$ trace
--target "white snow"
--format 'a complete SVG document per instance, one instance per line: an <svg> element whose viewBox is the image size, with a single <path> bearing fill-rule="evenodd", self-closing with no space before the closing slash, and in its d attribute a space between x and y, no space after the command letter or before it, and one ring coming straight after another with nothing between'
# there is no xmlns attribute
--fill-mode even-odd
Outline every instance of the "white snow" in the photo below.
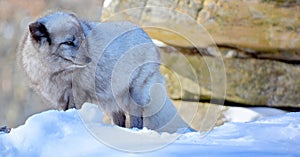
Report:
<svg viewBox="0 0 300 157"><path fill-rule="evenodd" d="M242 107L229 107L225 114L224 114L226 121L233 122L248 122L261 119L265 117L280 115L286 114L288 112L279 109L264 107L250 107L246 108Z"/></svg>
<svg viewBox="0 0 300 157"><path fill-rule="evenodd" d="M167 45L163 42L159 40L153 39L152 38L152 42L158 47L167 47Z"/></svg>
<svg viewBox="0 0 300 157"><path fill-rule="evenodd" d="M247 156L251 157L264 156L300 156L300 113L283 113L283 115L264 118L253 122L234 122L228 123L216 128L210 132L188 132L183 134L177 133L173 134L163 133L158 133L145 128L141 130L135 129L128 129L102 123L103 115L95 105L87 104L79 111L73 109L65 112L52 110L37 114L30 117L25 124L14 129L8 134L0 133L0 157L14 157L18 156L27 157L52 157L57 156L64 157L123 156L141 156L145 157L150 156L214 156ZM133 152L143 152L141 153L131 153Z"/></svg>

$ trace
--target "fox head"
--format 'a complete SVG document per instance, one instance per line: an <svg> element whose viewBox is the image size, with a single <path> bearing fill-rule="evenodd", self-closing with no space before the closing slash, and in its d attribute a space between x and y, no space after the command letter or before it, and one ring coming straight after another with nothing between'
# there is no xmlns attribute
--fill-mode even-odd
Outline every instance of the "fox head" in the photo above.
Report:
<svg viewBox="0 0 300 157"><path fill-rule="evenodd" d="M43 63L48 64L55 71L80 68L84 67L91 62L88 51L88 46L83 28L81 23L75 15L66 13L58 12L41 18L34 22L29 25L29 32L30 36L33 46L37 51L36 52Z"/></svg>

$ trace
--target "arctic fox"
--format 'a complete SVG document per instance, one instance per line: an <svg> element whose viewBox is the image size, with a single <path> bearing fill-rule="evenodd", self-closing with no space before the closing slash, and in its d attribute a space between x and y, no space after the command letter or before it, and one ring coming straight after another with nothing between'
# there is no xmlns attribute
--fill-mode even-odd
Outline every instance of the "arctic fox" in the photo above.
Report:
<svg viewBox="0 0 300 157"><path fill-rule="evenodd" d="M98 104L103 111L109 114L114 124L122 127L126 127L126 117L129 118L130 127L140 128L145 127L149 129L160 131L174 132L179 128L188 128L188 125L182 120L166 93L164 79L159 71L160 61L159 53L149 37L141 28L134 24L129 22L89 22L81 20L71 13L57 12L41 18L30 24L22 41L20 47L20 61L23 68L30 80L32 88L45 99L54 104L57 109L81 108L84 102L89 102Z"/></svg>

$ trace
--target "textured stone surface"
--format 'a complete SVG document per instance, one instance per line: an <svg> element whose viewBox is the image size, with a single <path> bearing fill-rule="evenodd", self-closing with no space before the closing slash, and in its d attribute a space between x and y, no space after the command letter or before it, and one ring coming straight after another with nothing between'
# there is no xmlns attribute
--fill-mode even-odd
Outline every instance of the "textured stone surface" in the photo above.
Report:
<svg viewBox="0 0 300 157"><path fill-rule="evenodd" d="M300 66L289 64L277 61L279 60L288 62L293 61L300 61L300 8L299 1L290 1L256 0L250 1L236 0L232 1L224 0L177 0L173 1L145 0L138 1L130 0L123 1L115 0L105 9L103 19L108 20L130 20L142 26L151 37L162 41L177 48L181 52L175 53L167 47L163 50L162 59L164 66L160 69L166 76L168 83L168 89L170 94L173 99L183 99L192 100L217 98L221 100L225 99L236 103L252 105L285 106L300 107L300 80ZM192 47L201 48L199 52L215 57L201 57L198 55L190 55L198 52ZM257 58L272 59L270 60L261 60ZM216 49L215 45L219 46L220 50ZM221 55L224 59L224 64L220 57ZM116 14L114 13L122 11L122 13ZM110 15L115 16L108 18Z"/></svg>
<svg viewBox="0 0 300 157"><path fill-rule="evenodd" d="M191 102L187 101L173 101L173 103L177 109L182 118L193 128L197 130L204 131L208 131L214 128L214 127L222 125L226 120L224 115L227 110L230 107L227 107L210 103Z"/></svg>
<svg viewBox="0 0 300 157"><path fill-rule="evenodd" d="M118 12L123 11L123 16L117 19L125 19L133 21L145 27L152 26L156 28L160 26L168 28L169 32L165 29L157 29L151 28L146 29L149 35L155 38L177 47L207 47L215 44L207 40L207 36L201 32L205 32L198 24L202 24L213 38L217 45L222 46L231 47L248 53L257 58L269 58L281 60L296 61L300 60L300 6L298 1L290 1L286 2L276 1L264 1L258 0L250 1L236 0L232 1L224 0L179 0L171 1L149 0L143 0L139 1L131 0L122 1L118 0L114 0L111 5L104 10L104 20ZM198 38L199 42L195 43L186 40L186 38ZM143 6L144 5L144 9L129 9Z"/></svg>
<svg viewBox="0 0 300 157"><path fill-rule="evenodd" d="M161 69L167 79L167 87L171 97L175 99L185 99L192 100L216 98L217 99L223 99L223 95L219 95L212 90L212 86L221 87L218 91L223 89L222 84L217 84L221 82L222 77L225 81L226 89L226 100L247 105L263 105L277 107L281 106L288 107L300 107L300 66L288 64L276 61L251 59L224 59L224 61L226 76L219 75L215 84L212 83L212 75L220 69L222 69L222 64L211 64L217 60L213 57L201 57L198 55L184 55L171 48L161 49L162 61L166 68ZM207 69L209 65L212 69ZM194 73L189 72L193 69ZM210 66L211 65L218 65L216 66Z"/></svg>
<svg viewBox="0 0 300 157"><path fill-rule="evenodd" d="M257 0L253 1L244 1L240 0L234 1L224 1L205 0L204 7L199 13L197 21L205 26L214 38L218 45L223 45L235 47L246 51L250 53L254 53L255 56L261 58L270 58L288 60L300 60L300 6L295 3L291 3L289 7L284 7L277 2L271 1L269 2Z"/></svg>

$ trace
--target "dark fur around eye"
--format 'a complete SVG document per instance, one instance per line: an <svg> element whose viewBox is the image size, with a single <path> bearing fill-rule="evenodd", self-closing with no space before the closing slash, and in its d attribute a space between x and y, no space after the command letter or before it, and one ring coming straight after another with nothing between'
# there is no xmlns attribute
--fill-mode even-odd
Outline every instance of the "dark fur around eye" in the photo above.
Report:
<svg viewBox="0 0 300 157"><path fill-rule="evenodd" d="M68 42L63 42L62 44L70 46L75 46L74 42L72 41L66 41Z"/></svg>

